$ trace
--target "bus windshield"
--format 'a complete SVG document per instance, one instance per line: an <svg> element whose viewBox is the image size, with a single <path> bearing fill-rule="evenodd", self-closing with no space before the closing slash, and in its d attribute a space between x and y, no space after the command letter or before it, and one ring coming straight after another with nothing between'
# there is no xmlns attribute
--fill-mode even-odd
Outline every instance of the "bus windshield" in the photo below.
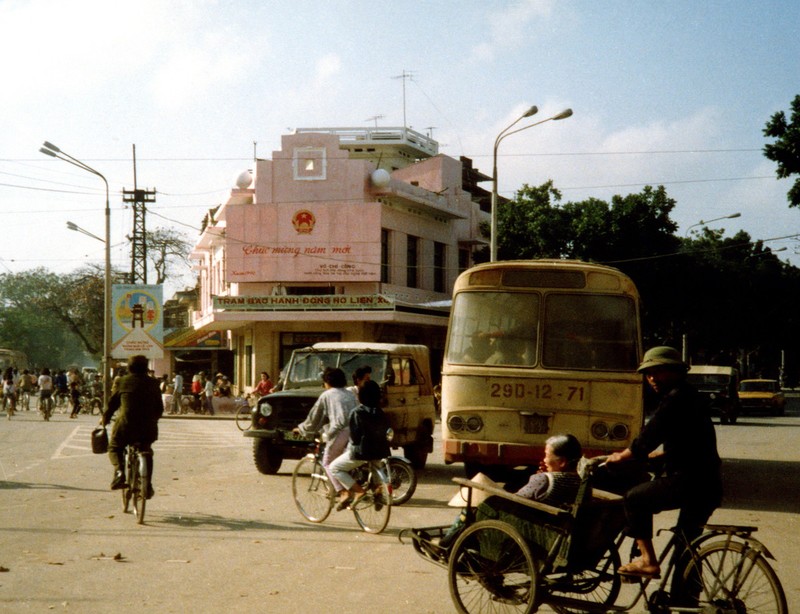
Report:
<svg viewBox="0 0 800 614"><path fill-rule="evenodd" d="M637 363L638 334L635 302L629 297L616 295L552 293L543 296L537 292L470 291L457 294L453 305L447 361L451 363L538 367L549 369L574 369L578 370L629 371L635 370ZM542 327L541 351L539 342L540 323Z"/></svg>

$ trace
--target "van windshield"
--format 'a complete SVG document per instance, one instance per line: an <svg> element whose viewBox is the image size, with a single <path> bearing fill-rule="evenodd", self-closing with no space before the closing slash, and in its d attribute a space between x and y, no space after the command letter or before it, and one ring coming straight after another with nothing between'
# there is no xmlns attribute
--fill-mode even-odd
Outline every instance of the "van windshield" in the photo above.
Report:
<svg viewBox="0 0 800 614"><path fill-rule="evenodd" d="M338 367L344 371L349 385L351 385L353 372L360 367L368 366L372 369L371 378L379 383L383 381L385 375L388 355L384 353L364 353L332 350L330 351L295 351L290 370L287 374L284 389L322 386L322 372L329 367Z"/></svg>

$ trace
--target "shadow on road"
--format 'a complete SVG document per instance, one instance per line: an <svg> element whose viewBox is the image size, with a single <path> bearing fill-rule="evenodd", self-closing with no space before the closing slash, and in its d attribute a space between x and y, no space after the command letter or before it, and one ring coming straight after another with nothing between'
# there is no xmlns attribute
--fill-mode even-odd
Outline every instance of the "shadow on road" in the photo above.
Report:
<svg viewBox="0 0 800 614"><path fill-rule="evenodd" d="M13 489L28 490L60 490L71 491L94 492L107 492L107 489L97 488L87 488L71 486L59 484L51 484L35 483L8 481L0 481L0 490L9 490Z"/></svg>
<svg viewBox="0 0 800 614"><path fill-rule="evenodd" d="M167 515L159 516L157 521L153 519L152 524L166 524L184 528L213 527L234 531L253 530L269 530L281 528L273 524L250 520L239 519L210 514L206 514L190 513L191 514Z"/></svg>
<svg viewBox="0 0 800 614"><path fill-rule="evenodd" d="M800 462L772 461L745 459L723 459L723 474L724 494L723 507L730 509L741 509L793 513L800 513Z"/></svg>

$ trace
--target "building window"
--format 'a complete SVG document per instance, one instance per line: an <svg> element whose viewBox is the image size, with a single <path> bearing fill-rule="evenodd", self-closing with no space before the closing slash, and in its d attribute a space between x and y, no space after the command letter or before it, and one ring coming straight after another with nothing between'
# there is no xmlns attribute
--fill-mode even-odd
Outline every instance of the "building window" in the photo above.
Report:
<svg viewBox="0 0 800 614"><path fill-rule="evenodd" d="M434 259L433 263L434 281L434 291L439 292L446 292L446 248L445 244L438 242L434 242Z"/></svg>
<svg viewBox="0 0 800 614"><path fill-rule="evenodd" d="M389 283L390 259L390 231L386 229L381 229L381 277L380 281L383 283Z"/></svg>
<svg viewBox="0 0 800 614"><path fill-rule="evenodd" d="M465 248L459 248L458 253L459 263L458 261L459 273L463 272L470 267L470 250Z"/></svg>
<svg viewBox="0 0 800 614"><path fill-rule="evenodd" d="M419 283L418 276L418 258L419 238L415 236L409 235L407 237L407 256L406 260L407 276L407 286L413 288L417 288Z"/></svg>
<svg viewBox="0 0 800 614"><path fill-rule="evenodd" d="M301 148L295 148L293 152L293 172L295 180L307 181L326 180L326 149L317 147L303 147Z"/></svg>

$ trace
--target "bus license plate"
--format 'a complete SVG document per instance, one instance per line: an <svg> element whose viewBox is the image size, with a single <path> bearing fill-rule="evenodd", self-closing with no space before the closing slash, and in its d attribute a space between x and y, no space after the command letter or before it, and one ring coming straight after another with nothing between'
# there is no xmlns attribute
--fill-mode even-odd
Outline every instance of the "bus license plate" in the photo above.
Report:
<svg viewBox="0 0 800 614"><path fill-rule="evenodd" d="M547 434L549 431L549 426L550 416L537 414L522 415L524 424L523 426L525 434Z"/></svg>

